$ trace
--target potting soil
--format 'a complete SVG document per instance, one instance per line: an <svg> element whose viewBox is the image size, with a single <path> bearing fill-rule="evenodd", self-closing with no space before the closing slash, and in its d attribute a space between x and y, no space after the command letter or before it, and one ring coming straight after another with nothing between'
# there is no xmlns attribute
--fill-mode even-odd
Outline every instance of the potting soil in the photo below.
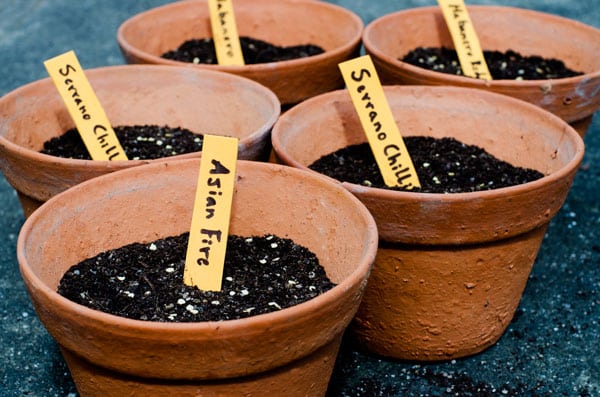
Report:
<svg viewBox="0 0 600 397"><path fill-rule="evenodd" d="M238 319L275 311L298 304L317 296L336 286L328 278L317 258L312 252L290 240L271 235L256 237L229 236L225 262L222 290L217 292L205 291L182 283L189 232L180 235L166 238L147 243L135 243L105 252L74 265L62 276L57 293L75 302L94 309L124 317L141 320L165 322L194 322Z"/></svg>
<svg viewBox="0 0 600 397"><path fill-rule="evenodd" d="M405 144L413 162L422 187L413 189L412 192L433 193L457 193L489 190L521 184L536 180L544 176L541 172L526 168L516 167L495 157L477 146L465 144L453 138L439 138L415 136L404 137ZM309 168L338 180L358 184L365 186L398 190L406 190L400 187L389 188L385 184L368 143L363 143L346 147L322 157L309 166Z"/></svg>
<svg viewBox="0 0 600 397"><path fill-rule="evenodd" d="M291 46L278 46L262 40L241 36L240 43L245 64L257 64L282 61L307 57L325 52L321 47L311 44ZM176 49L167 52L162 55L163 58L184 62L189 62L199 64L218 64L215 50L215 46L212 38L203 38L201 39L191 39L186 41Z"/></svg>
<svg viewBox="0 0 600 397"><path fill-rule="evenodd" d="M202 150L203 139L202 135L196 134L184 128L152 125L136 125L134 126L119 126L113 127L115 133L129 160L145 160L162 158L182 154L196 152ZM53 138L44 143L42 153L64 158L91 160L91 157L81 137L76 128L71 128L61 135Z"/></svg>
<svg viewBox="0 0 600 397"><path fill-rule="evenodd" d="M574 71L565 66L563 61L556 59L547 59L537 55L524 56L512 50L504 52L499 51L483 50L484 57L493 80L532 80L555 79L577 76L583 74L583 72ZM430 47L420 47L411 51L399 60L419 67L438 72L457 75L464 75L455 49Z"/></svg>

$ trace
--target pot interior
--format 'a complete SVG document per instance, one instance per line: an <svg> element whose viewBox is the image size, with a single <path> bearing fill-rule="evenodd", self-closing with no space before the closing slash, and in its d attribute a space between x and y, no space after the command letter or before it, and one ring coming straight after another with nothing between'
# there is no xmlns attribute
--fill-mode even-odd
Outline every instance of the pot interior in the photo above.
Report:
<svg viewBox="0 0 600 397"><path fill-rule="evenodd" d="M491 50L506 51L511 49L524 55L537 55L547 58L556 58L562 60L571 69L588 73L600 72L600 30L572 20L544 13L509 7L469 6L468 9L483 50ZM373 22L365 31L365 41L379 51L392 59L401 58L416 47L438 47L443 46L453 48L452 40L439 7L423 7L387 15Z"/></svg>
<svg viewBox="0 0 600 397"><path fill-rule="evenodd" d="M129 65L88 70L86 74L113 126L124 125L152 124L186 128L198 134L215 134L239 137L241 141L266 134L279 115L280 105L274 94L267 89L249 80L219 72L168 67ZM43 143L53 137L59 136L75 125L50 79L44 79L17 89L0 100L0 135L19 146L36 151L43 149Z"/></svg>
<svg viewBox="0 0 600 397"><path fill-rule="evenodd" d="M317 44L327 51L348 45L362 29L361 21L348 11L340 7L325 3L310 1L286 1L255 0L250 2L234 1L234 8L236 12L236 22L240 36L247 36L281 46L308 44ZM175 49L186 40L205 38L212 35L207 1L182 2L161 7L136 15L121 26L121 37L130 46L148 54L159 57L164 52Z"/></svg>
<svg viewBox="0 0 600 397"><path fill-rule="evenodd" d="M557 171L573 160L579 148L576 139L566 130L571 128L558 118L521 101L479 90L449 87L386 86L385 93L402 136L453 137L467 144L480 146L495 156L516 166L536 169L546 175ZM275 125L273 133L273 146L277 153L285 156L284 161L305 168L321 157L347 146L367 141L358 117L347 92L338 91L307 101L286 112Z"/></svg>
<svg viewBox="0 0 600 397"><path fill-rule="evenodd" d="M147 242L189 231L199 160L193 159L146 165L117 172L84 183L53 198L28 219L20 251L26 266L50 289L55 290L62 275L69 267L100 252L135 242ZM272 234L291 239L313 251L318 257L332 281L339 283L357 273L364 273L374 255L377 243L377 234L373 219L361 203L344 189L321 178L303 171L272 164L239 161L230 228L230 233L245 236Z"/></svg>

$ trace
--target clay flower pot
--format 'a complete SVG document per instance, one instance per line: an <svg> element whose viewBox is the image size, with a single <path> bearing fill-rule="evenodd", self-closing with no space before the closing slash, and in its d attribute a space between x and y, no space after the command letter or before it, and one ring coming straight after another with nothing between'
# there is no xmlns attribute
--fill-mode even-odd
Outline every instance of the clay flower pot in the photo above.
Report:
<svg viewBox="0 0 600 397"><path fill-rule="evenodd" d="M146 165L116 172L83 183L49 200L25 222L18 240L18 259L25 284L41 321L60 346L81 396L135 395L144 396L250 395L255 396L324 396L342 335L357 310L376 252L378 239L375 222L363 204L340 186L304 171L269 163L239 161L229 232L243 236L273 234L291 239L314 252L330 278L337 286L309 301L279 311L238 320L190 323L168 323L133 320L93 310L66 299L56 292L59 280L69 267L85 258L129 243L149 241L180 234L189 230L199 163L198 158Z"/></svg>
<svg viewBox="0 0 600 397"><path fill-rule="evenodd" d="M366 51L370 54L384 84L445 85L451 85L483 89L515 97L537 105L557 115L572 125L584 136L594 112L600 108L600 30L573 20L540 12L509 7L485 6L469 6L468 10L480 40L482 49L504 51L511 49L523 55L539 55L546 58L555 58L563 61L568 68L586 73L576 77L548 80L531 80L527 81L505 80L484 81L472 78L431 71L400 61L405 54L418 47L453 47L451 38L439 7L416 8L385 15L371 22L364 30L363 41Z"/></svg>
<svg viewBox="0 0 600 397"><path fill-rule="evenodd" d="M240 139L240 159L267 159L270 151L270 131L280 112L280 103L272 92L251 80L220 72L171 67L154 67L138 65L109 67L87 70L86 74L113 126L124 125L152 124L182 127L201 134L207 133L234 136ZM44 142L65 132L75 126L50 77L21 87L0 98L0 168L9 182L17 191L26 217L42 203L63 190L90 178L125 168L162 160L99 161L66 159L40 153ZM175 156L171 158L199 157L200 152Z"/></svg>
<svg viewBox="0 0 600 397"><path fill-rule="evenodd" d="M364 25L357 15L339 6L320 1L306 0L233 0L239 35L262 40L281 46L315 44L324 49L324 53L314 56L286 61L240 66L226 66L185 63L161 58L164 52L175 49L188 39L212 37L207 0L179 2L159 7L136 15L124 22L118 30L117 39L127 63L185 65L196 68L219 70L250 78L272 89L283 104L293 104L315 95L343 87L344 83L336 64L358 55Z"/></svg>
<svg viewBox="0 0 600 397"><path fill-rule="evenodd" d="M562 205L584 153L583 141L572 127L552 114L525 102L481 90L456 87L388 86L385 91L396 121L405 136L453 137L467 144L473 144L514 165L536 169L546 175L539 180L520 185L482 192L447 194L404 192L360 186L344 182L343 186L353 193L369 208L379 226L380 246L372 274L353 328L355 336L363 347L381 355L410 360L443 360L474 354L494 344L500 337L513 317L549 222ZM337 91L310 99L286 112L274 126L272 137L275 154L282 163L303 169L321 157L349 145L367 142L347 91Z"/></svg>

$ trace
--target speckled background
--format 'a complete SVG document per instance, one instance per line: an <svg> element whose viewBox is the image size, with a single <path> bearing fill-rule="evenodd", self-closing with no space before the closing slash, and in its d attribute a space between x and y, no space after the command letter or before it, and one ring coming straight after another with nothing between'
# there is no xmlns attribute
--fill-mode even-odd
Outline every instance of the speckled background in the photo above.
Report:
<svg viewBox="0 0 600 397"><path fill-rule="evenodd" d="M600 149L600 120L597 114L586 138L586 155L565 205L550 226L516 315L508 330L497 344L481 354L465 359L435 364L419 364L383 359L355 351L347 341L343 345L330 387L329 396L474 396L478 395L519 396L600 396L600 226ZM116 29L125 19L146 9L169 2L164 0L89 0L78 2L70 0L1 0L0 5L0 96L28 82L46 77L43 61L70 49L75 49L83 66L87 68L124 63L115 39ZM56 345L37 319L19 275L15 252L16 240L23 218L16 193L0 175L0 364L0 396L76 396L76 391ZM474 1L466 3L509 5L562 15L600 28L600 4L595 0L532 0ZM339 0L334 2L353 10L367 23L379 16L401 9L427 5L436 5L435 1L395 1Z"/></svg>

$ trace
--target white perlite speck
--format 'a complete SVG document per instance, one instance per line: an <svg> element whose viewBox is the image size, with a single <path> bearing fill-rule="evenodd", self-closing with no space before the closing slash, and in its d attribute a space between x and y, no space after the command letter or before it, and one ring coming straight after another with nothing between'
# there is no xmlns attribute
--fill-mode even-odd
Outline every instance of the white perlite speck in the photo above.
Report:
<svg viewBox="0 0 600 397"><path fill-rule="evenodd" d="M157 250L157 246L153 243L152 242L148 248L150 249L148 250L155 251Z"/></svg>
<svg viewBox="0 0 600 397"><path fill-rule="evenodd" d="M198 310L192 305L190 304L186 306L186 310L193 314L198 314Z"/></svg>

